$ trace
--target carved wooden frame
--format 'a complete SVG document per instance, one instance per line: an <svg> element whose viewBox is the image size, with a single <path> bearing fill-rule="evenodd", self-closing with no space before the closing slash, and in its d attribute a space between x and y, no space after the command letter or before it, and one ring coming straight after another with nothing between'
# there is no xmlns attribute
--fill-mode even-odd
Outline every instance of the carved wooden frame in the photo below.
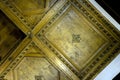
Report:
<svg viewBox="0 0 120 80"><path fill-rule="evenodd" d="M112 59L113 59L113 54L115 57L114 53L119 51L119 47L120 45L118 40L112 35L113 33L111 33L107 30L113 29L111 25L105 20L103 18L98 12L89 5L87 1L81 1L81 4L78 2L74 0L71 0L71 3L67 2L58 12L57 14L56 12L56 16L55 14L52 19L48 22L47 23L40 31L37 36L38 36L39 39L52 51L53 51L53 52L63 63L69 67L69 69L81 79L90 80L88 79L94 78L92 77L96 75L96 72L100 72L99 71L101 68L102 70L105 65L106 64ZM102 34L103 34L107 37L110 42L109 43L103 51L97 55L95 59L87 66L81 71L80 72L75 69L75 67L74 67L68 62L66 60L51 44L44 36L44 33L46 33L48 27L51 27L49 26L55 22L53 21L57 21L55 20L59 18L58 17L62 15L62 11L64 14L64 10L68 7L71 5L69 4L71 4L77 8L89 21L91 21L92 24L96 26L98 30L100 30ZM118 38L119 33L114 31L114 35L115 33L117 36L118 39L119 37ZM93 10L90 12L89 11L88 12L86 8ZM107 28L107 29L103 27L103 25L106 26L110 26L108 27ZM112 48L116 50L112 52L111 50ZM99 16L97 17L93 17L93 15ZM104 58L106 55L107 59ZM101 21L97 21L101 19L102 19ZM106 59L102 61L101 61L102 59ZM93 14L92 11L94 12ZM90 69L93 68L92 70ZM85 76L86 74L86 78ZM92 74L89 74L90 73Z"/></svg>
<svg viewBox="0 0 120 80"><path fill-rule="evenodd" d="M22 14L20 14L19 10L18 10L7 0L1 0L0 3L0 8L18 27L22 31L26 34L26 37L21 43L16 50L15 49L11 55L10 55L6 61L6 64L1 65L0 68L0 79L5 77L5 76L10 70L14 69L15 65L19 63L20 60L24 57L26 53L29 49L29 47L32 43L34 46L33 42L42 50L47 58L48 59L50 60L53 65L57 67L60 71L64 72L70 79L77 80L91 80L106 66L117 56L120 51L120 33L106 18L102 16L99 11L98 12L89 1L85 0L67 0L57 1L55 5L49 10L39 22L37 25L33 26L26 20ZM73 5L79 12L83 14L85 18L95 26L109 41L109 43L104 50L99 53L82 71L79 71L61 55L60 55L58 51L56 51L52 45L47 41L45 40L43 35L44 31L48 27L67 9L70 5Z"/></svg>

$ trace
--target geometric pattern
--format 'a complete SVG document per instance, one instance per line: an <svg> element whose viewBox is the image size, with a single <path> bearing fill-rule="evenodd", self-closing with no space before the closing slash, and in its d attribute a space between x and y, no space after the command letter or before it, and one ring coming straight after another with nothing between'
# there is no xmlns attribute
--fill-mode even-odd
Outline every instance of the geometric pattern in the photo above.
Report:
<svg viewBox="0 0 120 80"><path fill-rule="evenodd" d="M93 80L97 74L101 71L117 56L120 51L120 32L98 11L91 5L89 1L85 0L49 0L25 0L25 2L29 4L27 5L23 5L24 1L24 0L19 0L21 1L15 0L1 0L0 3L0 8L1 12L3 12L16 26L20 30L26 35L19 45L12 50L11 54L7 57L1 65L0 68L0 79L4 80L6 77L6 79L17 80L23 80L23 79L27 80L27 78L33 80L39 80L43 79L48 80ZM38 4L42 4L43 5L38 5ZM9 21L8 24L10 23Z"/></svg>

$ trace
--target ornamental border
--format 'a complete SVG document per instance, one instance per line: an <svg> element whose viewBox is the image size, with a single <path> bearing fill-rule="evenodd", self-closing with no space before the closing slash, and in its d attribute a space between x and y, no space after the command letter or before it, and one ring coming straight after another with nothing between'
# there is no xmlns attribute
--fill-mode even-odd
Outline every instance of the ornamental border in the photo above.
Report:
<svg viewBox="0 0 120 80"><path fill-rule="evenodd" d="M4 78L7 73L14 68L17 63L19 63L19 61L23 58L24 58L25 53L28 51L30 46L35 45L35 43L33 42L31 42L27 45L26 46L18 55L13 61L12 59L14 58L10 57L8 59L11 63L0 75L0 78ZM13 62L11 62L11 61L12 61Z"/></svg>
<svg viewBox="0 0 120 80"><path fill-rule="evenodd" d="M13 4L8 1L10 0L1 0L9 9L10 10L12 11L14 15L18 17L18 18L25 26L26 27L31 30L36 26L34 25L32 25L20 12ZM38 24L42 19L45 15L44 13L37 23ZM50 9L49 9L45 12L47 13ZM59 1L57 0L56 0L55 3ZM52 6L54 6L53 4Z"/></svg>
<svg viewBox="0 0 120 80"><path fill-rule="evenodd" d="M101 59L102 58L106 55L107 55L107 54L110 50L112 48L116 45L115 44L119 43L118 42L107 30L103 28L102 24L95 19L82 5L78 2L74 0L74 1L71 0L71 2L67 2L58 12L59 13L55 13L57 14L44 26L43 27L37 35L37 36L39 39L40 40L44 43L45 43L48 48L54 53L55 53L55 54L68 68L81 79L89 72L91 67L95 66ZM93 59L93 63L92 61L91 65L88 66L81 74L72 67L59 53L60 52L56 52L58 51L45 39L43 35L44 35L45 31L50 27L51 24L52 26L52 22L53 24L55 20L61 16L64 10L65 8L66 10L66 6L67 7L69 3L73 4L79 11L83 13L86 18L90 20L91 23L92 21L93 25L94 25L104 34L110 39L112 43L108 45L110 46L105 49L107 50L105 50L100 54L99 55L94 61ZM111 60L109 57L109 61ZM109 22L108 24L110 25ZM107 63L106 61L105 63Z"/></svg>

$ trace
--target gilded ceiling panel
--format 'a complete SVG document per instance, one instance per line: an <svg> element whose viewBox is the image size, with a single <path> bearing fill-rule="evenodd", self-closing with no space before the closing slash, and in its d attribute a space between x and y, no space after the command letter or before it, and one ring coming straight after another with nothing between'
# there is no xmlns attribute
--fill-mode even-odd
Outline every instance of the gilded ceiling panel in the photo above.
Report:
<svg viewBox="0 0 120 80"><path fill-rule="evenodd" d="M25 18L25 20L27 20L28 24L28 28L30 25L30 28L34 28L34 27L42 18L45 14L50 8L51 6L52 8L53 4L58 0L49 0L51 1L47 0L9 0L13 3L10 5L13 5L17 11L21 14L22 14L23 18ZM26 21L22 21L25 22L26 22ZM26 4L27 2L27 6Z"/></svg>
<svg viewBox="0 0 120 80"><path fill-rule="evenodd" d="M91 24L80 14L79 13L72 5L60 18L60 19L55 22L55 23L51 25L51 29L50 27L49 30L46 31L45 36L47 39L48 40L55 46L57 46L55 47L61 51L59 52L62 52L64 56L67 56L65 57L70 59L68 60L71 60L76 66L77 64L77 66L79 70L84 67L84 63L87 63L87 60L91 58L93 55L97 54L97 51L101 48L99 47L103 48L104 44L105 46L106 40L97 32L99 31L95 31L92 27L94 26Z"/></svg>
<svg viewBox="0 0 120 80"><path fill-rule="evenodd" d="M0 12L0 19L1 17L0 22L0 66L11 53L12 55L12 51L15 50L15 49L23 39L24 39L25 35L24 33L20 31L20 29L16 27L14 23L9 19L7 18L5 14L1 11Z"/></svg>
<svg viewBox="0 0 120 80"><path fill-rule="evenodd" d="M117 35L119 35L119 33L115 32L115 34L110 32L109 30L112 28L98 13L94 11L94 9L86 2L88 1L80 1L80 3L76 1L72 0L70 1L72 2L66 2L56 14L45 24L37 34L38 37L40 41L48 47L53 53L50 54L55 54L63 63L81 79L87 79L92 78L91 76L95 75L95 71L98 71L98 68L102 67L105 63L105 61L107 64L106 58L109 57L108 59L108 61L111 59L114 54L114 51L110 50L116 48L117 51L119 51L119 38ZM116 38L112 35L116 35L117 37ZM91 75L88 74L90 71ZM86 9L87 7L88 9L88 10ZM91 12L88 11L91 10ZM86 77L83 76L87 75L86 76ZM102 20L99 19L101 18Z"/></svg>
<svg viewBox="0 0 120 80"><path fill-rule="evenodd" d="M0 23L0 56L1 61L0 70L0 79L21 80L93 80L94 77L117 56L120 51L120 32L98 11L92 5L88 0L0 0L0 18L1 16Z"/></svg>
<svg viewBox="0 0 120 80"><path fill-rule="evenodd" d="M48 61L44 58L39 58L29 57L25 57L15 69L15 78L16 76L15 80L59 80L59 73Z"/></svg>

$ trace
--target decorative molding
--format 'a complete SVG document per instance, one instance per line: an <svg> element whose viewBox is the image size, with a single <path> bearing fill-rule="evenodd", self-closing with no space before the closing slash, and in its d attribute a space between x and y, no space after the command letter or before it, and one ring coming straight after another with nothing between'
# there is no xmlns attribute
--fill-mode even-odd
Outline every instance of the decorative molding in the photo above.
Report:
<svg viewBox="0 0 120 80"><path fill-rule="evenodd" d="M97 28L108 37L113 41L116 41L112 39L115 39L115 38L113 38L113 36L103 27L103 24L102 24L98 21L97 18L93 17L93 15L92 16L90 12L94 12L94 15L97 16L99 19L102 20L104 24L106 24L106 27L108 27L109 28L109 30L112 30L112 32L114 32L117 36L120 36L120 33L119 32L117 32L117 30L114 29L114 27L112 26L113 25L108 22L103 16L102 16L91 6L90 3L87 2L86 0L82 0L79 2L75 0L71 0L72 1L72 3L81 12L82 12L84 16L88 19L90 22L93 23L93 25L95 25L97 29ZM83 4L85 4L87 6L87 9L86 8L84 8ZM91 9L91 11L88 11L87 9ZM98 16L99 16L99 17ZM108 26L109 26L109 27Z"/></svg>
<svg viewBox="0 0 120 80"><path fill-rule="evenodd" d="M118 41L120 40L116 40L113 36L114 35L110 35L112 34L106 30L101 23L96 20L83 6L84 3L87 7L87 9L91 9L91 12L94 12L95 16L96 14L98 18L99 16L99 20L100 18L107 27L108 25L109 30L111 30L116 36L117 34L118 39L119 39L120 39L120 38L119 38L120 34L117 30L115 30L111 24L95 10L86 0L81 0L81 3L78 2L74 0L75 1L71 0L73 2L74 6L75 6L82 12L85 17L89 19L89 22L90 20L93 24L94 25L105 35L111 40L111 43L109 45L102 53L98 55L94 61L81 72L80 73L79 77L80 79L84 79L85 75L87 75L91 69L92 68L106 55L108 55L110 56L105 59L107 60L105 60L100 64L99 68L95 68L97 69L93 71L95 72L93 72L88 76L86 80L91 80L89 79L93 78L94 75L99 72L98 69L100 70L102 68L109 62L114 58L118 51L120 47L120 45L116 47L118 49L114 51L117 51L115 52L113 51L111 55L110 55L109 51L117 44L120 42Z"/></svg>
<svg viewBox="0 0 120 80"><path fill-rule="evenodd" d="M118 45L117 46L111 53L111 55L110 53L104 61L103 60L101 64L96 67L94 71L90 72L90 74L84 79L83 75L82 77L81 75L80 79L89 80L93 78L94 76L95 78L95 75L101 71L105 66L106 64L110 63L111 60L114 60L112 59L118 55L118 51L120 50L120 44ZM93 63L92 62L92 64L93 64ZM91 64L91 66L92 66L92 65Z"/></svg>
<svg viewBox="0 0 120 80"><path fill-rule="evenodd" d="M41 42L42 41L54 54L56 54L57 57L67 66L68 66L69 70L70 68L72 72L73 70L73 74L74 73L81 79L82 79L90 73L92 67L93 68L95 65L96 67L98 63L102 58L103 60L104 56L108 56L109 55L110 57L107 58L107 60L103 61L104 62L100 64L99 68L102 68L115 57L116 54L115 54L112 52L112 56L109 54L111 54L110 50L111 52L111 48L112 49L119 47L120 46L115 47L117 46L115 45L119 43L119 39L118 41L115 37L113 37L112 33L111 33L107 30L110 29L116 36L117 34L117 38L120 39L118 36L120 36L120 35L117 31L117 30L114 29L112 25L111 27L111 24L106 20L98 13L95 12L97 11L93 8L92 7L87 1L84 2L84 0L81 0L81 3L75 0L71 0L71 4L75 6L90 22L105 36L110 40L110 42L103 52L102 52L94 59L90 65L86 67L81 71L80 72L76 71L76 69L67 62L61 54L59 54L59 52L51 45L49 41L48 42L44 36L44 34L50 26L51 25L53 24L55 20L59 18L63 13L63 12L68 6L69 4L70 6L70 2L67 2L49 22L44 26L43 27L37 35L37 36ZM94 9L95 15L99 16L99 19L103 19L102 20L106 26L110 26L109 27L108 29L104 28L104 26L100 21L96 20L96 18L92 16L90 12L85 8L84 9L83 4L81 4L83 3L87 4L85 5L89 6L87 8L90 9L88 8ZM90 75L88 79L90 79L94 76L96 71L98 71L97 67L96 70L93 71ZM116 52L117 52L119 48L118 48ZM93 11L92 9L91 12Z"/></svg>
<svg viewBox="0 0 120 80"><path fill-rule="evenodd" d="M56 19L58 19L58 17L59 17L64 13L64 9L65 10L69 7L70 3L71 2L67 2L58 12L50 21L49 23L48 21L48 24L42 28L38 34L37 35L39 39L43 41L50 50L54 52L53 53L65 64L68 68L69 66L69 68L74 74L78 75L80 73L74 68L73 67L73 66L68 63L64 57L63 59L63 56L50 44L43 36L45 32Z"/></svg>
<svg viewBox="0 0 120 80"><path fill-rule="evenodd" d="M115 30L115 27L106 19L104 18L106 17L104 17L100 14L99 13L94 7L90 5L90 3L86 0L81 0L81 2L82 4L80 5L85 5L87 8L88 9L97 16L97 17L101 22L102 20L102 24L103 22L105 26L115 34L113 35L116 35L119 39L120 34L119 31ZM98 23L97 24L95 20L96 25L100 26ZM103 32L105 32L104 30Z"/></svg>
<svg viewBox="0 0 120 80"><path fill-rule="evenodd" d="M29 49L30 46L35 45L33 44L35 43L31 42L20 52L22 53L19 53L19 54L13 61L12 57L8 58L10 59L8 60L13 62L0 74L0 78L3 78L8 72L14 68L17 63L19 63L19 62L24 56Z"/></svg>
<svg viewBox="0 0 120 80"><path fill-rule="evenodd" d="M13 12L19 19L27 28L32 29L34 27L29 23L28 22L24 17L14 6L11 2L8 1L10 0L0 0Z"/></svg>
<svg viewBox="0 0 120 80"><path fill-rule="evenodd" d="M25 34L11 21L0 9L0 19L1 17L0 24L0 39L1 37L0 44L0 59L1 57L0 63L0 67L12 53L18 46L20 43L21 42L22 42L25 37Z"/></svg>
<svg viewBox="0 0 120 80"><path fill-rule="evenodd" d="M89 2L86 0L66 0L66 4L64 5L63 6L52 18L46 25L42 27L40 31L35 35L31 32L35 25L31 25L29 22L11 2L8 1L10 0L1 0L0 2L4 3L4 5L8 7L8 9L24 24L29 30L30 28L30 32L27 33L28 38L30 38L37 37L42 43L46 45L46 47L50 49L67 67L77 76L82 80L89 80L91 79L103 69L118 53L120 50L120 33L115 29L113 25L108 22L103 16L102 17L96 9L95 11L95 8L91 6ZM90 63L81 70L80 71L75 68L75 66L73 66L61 53L60 55L60 51L57 50L44 36L44 35L46 32L54 22L60 18L64 13L71 5L75 7L79 12L83 14L84 17L88 19L87 20L94 25L96 29L100 31L109 41L106 47L96 56L95 56L94 60L91 60ZM11 57L10 56L8 60L12 63L0 74L0 80L4 80L4 76L11 70L14 69L17 64L24 58L26 53L30 48L30 46L36 46L34 42L31 41L19 54L13 61L13 58ZM75 33L76 37L73 37L73 42L75 39L75 44L76 42L80 42L80 35L76 35ZM57 2L59 0L56 0L53 2ZM42 19L44 16L43 14ZM94 14L95 16L92 15Z"/></svg>
<svg viewBox="0 0 120 80"><path fill-rule="evenodd" d="M45 58L47 57L24 57L21 61L13 70L14 72L13 71L14 76L14 80L25 80L29 79L34 80L45 80L43 79L48 80L58 80L60 76L59 71ZM32 70L32 74L31 72Z"/></svg>
<svg viewBox="0 0 120 80"><path fill-rule="evenodd" d="M90 73L89 80L90 78L91 77L92 78L97 72L96 73L94 72L99 70L99 71L108 63L106 62L110 62L113 57L114 59L114 54L113 53L109 53L109 52L112 48L113 47L117 44L111 43L113 44L111 44L100 54L92 61L90 65L89 65L84 69L83 70L82 72L81 70L79 77L80 79L84 79L85 76L89 73ZM89 72L93 69L92 68L96 66L98 62L104 58L104 56L112 54L112 56L107 58L106 59L108 60L104 60L102 64L99 64L99 68L95 68L98 69L93 72L91 73ZM91 74L95 74L93 75L91 76ZM104 64L103 65L103 63L104 63Z"/></svg>
<svg viewBox="0 0 120 80"><path fill-rule="evenodd" d="M32 23L30 23L30 21L28 21L28 19L22 14L23 12L21 13L19 9L17 9L17 7L15 5L14 1L9 1L9 0L1 0L1 2L3 2L12 12L17 17L18 17L18 18L27 28L31 30L35 27L36 24L38 23L39 21L41 21L41 19L44 17L45 14L49 11L50 7L52 7L53 6L53 4L49 4L49 2L46 0L46 3L45 6L46 6L45 9L47 11L43 12L43 14L38 14L38 16L41 15L41 16L40 18L39 21L37 21L37 23L34 25ZM54 3L57 2L57 0L54 1ZM28 11L27 14L30 14ZM38 0L39 3L39 0ZM38 10L41 11L41 10ZM49 4L49 5L48 5ZM49 8L48 8L49 7ZM31 11L32 12L32 11ZM33 11L34 12L34 11ZM32 15L31 16L32 16Z"/></svg>

